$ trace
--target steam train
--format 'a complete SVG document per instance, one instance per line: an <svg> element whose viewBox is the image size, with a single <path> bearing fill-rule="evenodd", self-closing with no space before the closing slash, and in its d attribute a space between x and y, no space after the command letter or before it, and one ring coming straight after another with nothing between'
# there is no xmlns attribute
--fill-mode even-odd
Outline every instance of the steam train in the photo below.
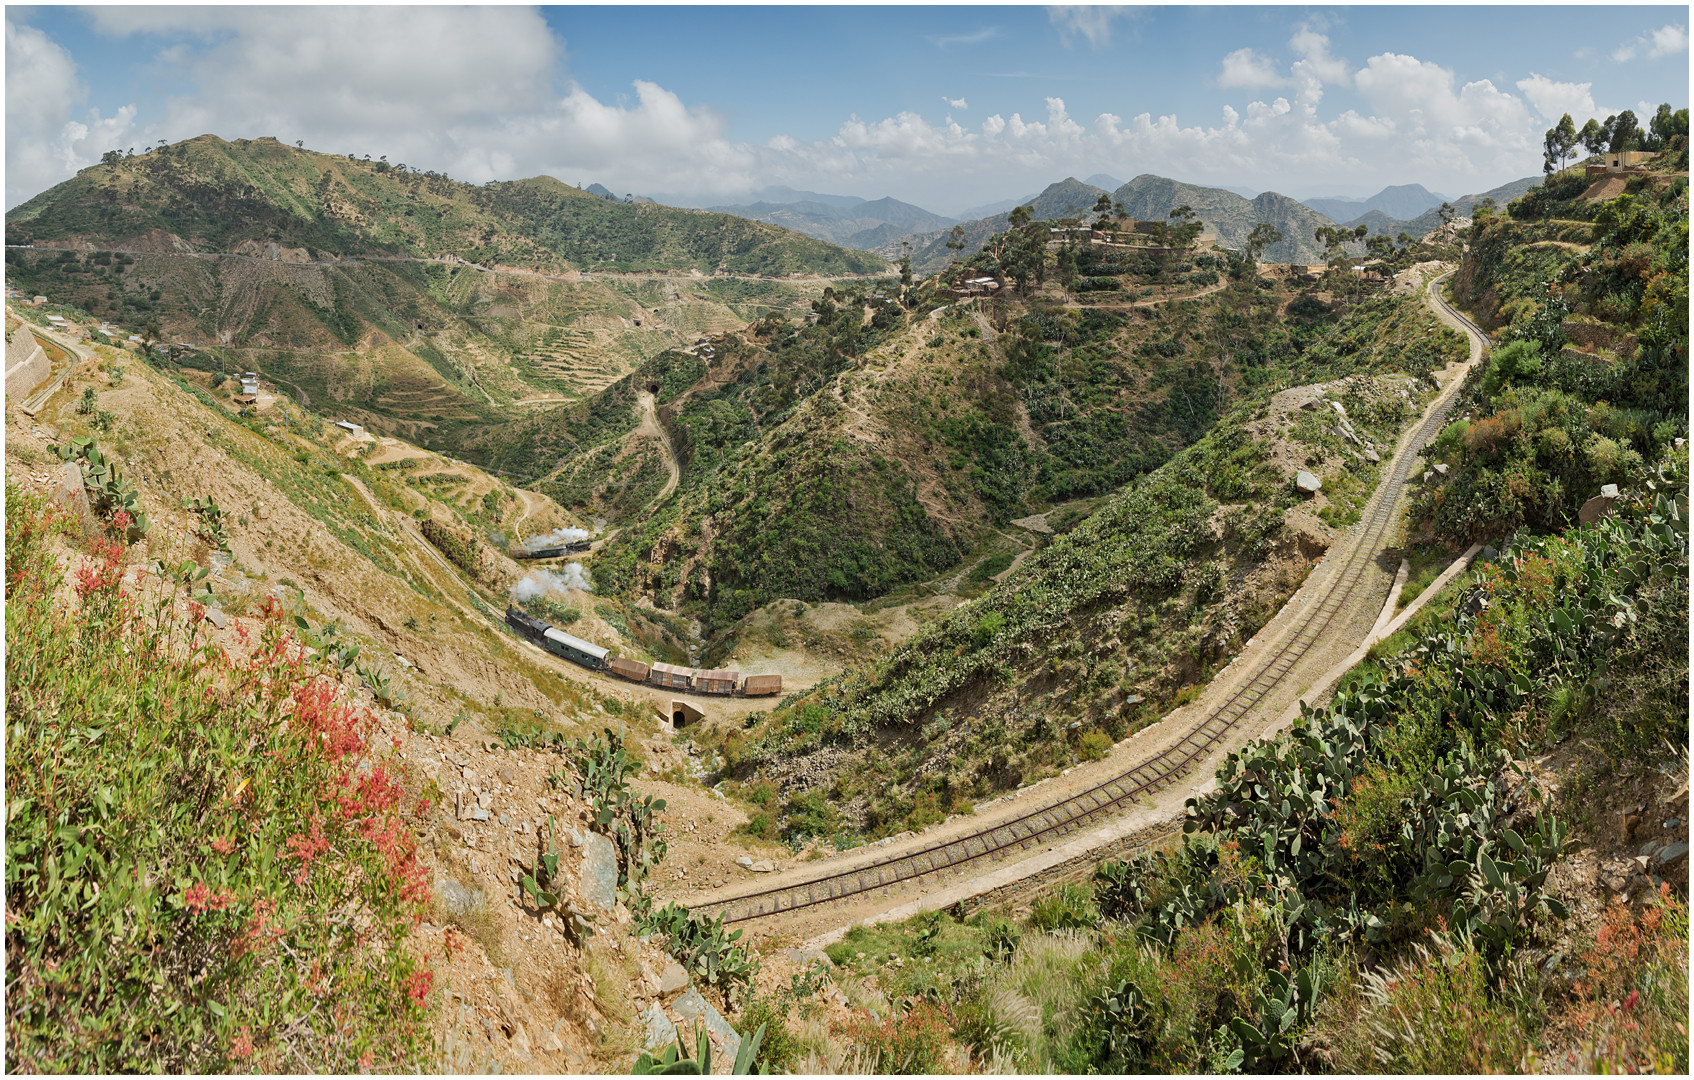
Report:
<svg viewBox="0 0 1694 1080"><path fill-rule="evenodd" d="M591 549L591 541L581 540L528 549L519 548L513 550L513 557L522 560L534 560L555 558L567 555L586 553Z"/></svg>
<svg viewBox="0 0 1694 1080"><path fill-rule="evenodd" d="M779 675L742 675L737 671L722 669L697 669L662 663L651 664L612 655L609 650L569 634L510 605L505 616L508 625L542 648L562 658L594 671L607 671L626 680L669 690L717 696L769 696L781 693L783 678Z"/></svg>

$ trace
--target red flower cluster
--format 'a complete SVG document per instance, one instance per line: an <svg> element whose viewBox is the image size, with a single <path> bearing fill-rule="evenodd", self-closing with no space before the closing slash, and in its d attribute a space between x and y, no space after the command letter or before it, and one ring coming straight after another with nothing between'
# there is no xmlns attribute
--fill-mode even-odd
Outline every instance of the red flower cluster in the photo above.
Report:
<svg viewBox="0 0 1694 1080"><path fill-rule="evenodd" d="M344 818L350 819L371 815L379 815L398 806L402 792L400 785L390 778L385 764L379 763L366 775L349 784L347 777L343 779L344 793L336 797ZM347 786L353 787L351 792L344 791Z"/></svg>
<svg viewBox="0 0 1694 1080"><path fill-rule="evenodd" d="M115 542L98 538L89 542L85 549L88 560L79 567L76 577L76 589L79 599L85 599L90 595L97 592L117 591L122 579L121 559L125 548Z"/></svg>
<svg viewBox="0 0 1694 1080"><path fill-rule="evenodd" d="M406 989L408 995L414 1004L421 1006L433 985L434 973L426 968L420 968L409 976L406 981Z"/></svg>
<svg viewBox="0 0 1694 1080"><path fill-rule="evenodd" d="M235 900L234 894L227 890L211 890L203 883L197 883L184 892L184 905L196 914L203 914L208 911L223 911L232 905Z"/></svg>
<svg viewBox="0 0 1694 1080"><path fill-rule="evenodd" d="M320 737L322 749L329 760L335 761L348 754L365 750L364 731L372 722L352 707L335 703L336 685L326 677L319 676L296 688L294 695L296 717L311 731Z"/></svg>
<svg viewBox="0 0 1694 1080"><path fill-rule="evenodd" d="M298 858L301 862L301 868L295 877L295 884L304 884L309 876L312 863L330 848L330 841L322 835L321 821L313 820L310 835L298 833L288 838L286 845L288 849L283 858Z"/></svg>

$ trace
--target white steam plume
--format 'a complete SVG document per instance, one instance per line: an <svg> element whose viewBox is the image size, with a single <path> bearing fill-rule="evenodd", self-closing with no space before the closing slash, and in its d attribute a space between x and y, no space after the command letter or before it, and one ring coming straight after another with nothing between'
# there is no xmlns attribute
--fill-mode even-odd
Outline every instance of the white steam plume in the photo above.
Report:
<svg viewBox="0 0 1694 1080"><path fill-rule="evenodd" d="M560 574L544 569L533 569L512 587L511 596L514 601L521 602L544 596L554 592L563 593L574 590L592 593L593 587L589 573L578 561L564 565Z"/></svg>

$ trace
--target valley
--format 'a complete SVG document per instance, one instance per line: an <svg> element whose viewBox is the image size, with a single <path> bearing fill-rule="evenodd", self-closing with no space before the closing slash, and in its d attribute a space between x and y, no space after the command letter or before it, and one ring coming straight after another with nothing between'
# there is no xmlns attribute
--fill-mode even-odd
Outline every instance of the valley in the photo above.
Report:
<svg viewBox="0 0 1694 1080"><path fill-rule="evenodd" d="M92 167L7 215L8 997L8 1060L15 1069L625 1071L703 1023L720 1072L741 1050L793 1071L1465 1071L1685 1066L1687 864L1687 137L1627 175L1564 173L1405 217L1417 192L1372 207L1396 236L1345 241L1312 205L1151 177L1066 179L1007 212L958 224L896 200L760 202L701 212L605 197L546 178L475 185L278 143L203 137ZM1428 986L1439 1007L1492 1028L1441 1052L1393 1034ZM696 680L681 690L572 662L517 625L538 618L583 648ZM708 668L781 677L771 697L705 693ZM124 955L166 957L111 970L83 941L94 918ZM1622 987L1639 989L1639 1028L1616 1025ZM216 1016L195 1036L159 1038L188 1013Z"/></svg>

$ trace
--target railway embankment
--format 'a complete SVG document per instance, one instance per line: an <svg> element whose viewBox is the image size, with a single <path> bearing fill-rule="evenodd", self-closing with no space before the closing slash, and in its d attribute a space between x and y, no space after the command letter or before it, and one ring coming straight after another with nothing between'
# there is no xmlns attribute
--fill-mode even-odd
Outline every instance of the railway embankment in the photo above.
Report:
<svg viewBox="0 0 1694 1080"><path fill-rule="evenodd" d="M1470 369L1485 354L1486 338L1440 299L1438 278L1427 292L1430 306L1463 329L1470 341L1469 359L1443 372L1441 391L1403 437L1360 523L1339 543L1296 595L1191 706L1181 707L1101 763L1069 771L1063 784L1001 803L991 822L972 816L949 823L892 849L858 856L824 874L815 870L738 895L695 897L689 905L723 912L730 921L781 920L786 931L828 934L851 912L846 922L881 921L1003 893L1037 878L1045 882L1091 858L1097 860L1146 830L1170 830L1188 797L1201 790L1204 768L1227 752L1292 721L1302 700L1326 689L1374 643L1384 593L1393 575L1381 565L1399 526L1403 490L1425 444L1440 430ZM905 899L921 884L924 896Z"/></svg>

